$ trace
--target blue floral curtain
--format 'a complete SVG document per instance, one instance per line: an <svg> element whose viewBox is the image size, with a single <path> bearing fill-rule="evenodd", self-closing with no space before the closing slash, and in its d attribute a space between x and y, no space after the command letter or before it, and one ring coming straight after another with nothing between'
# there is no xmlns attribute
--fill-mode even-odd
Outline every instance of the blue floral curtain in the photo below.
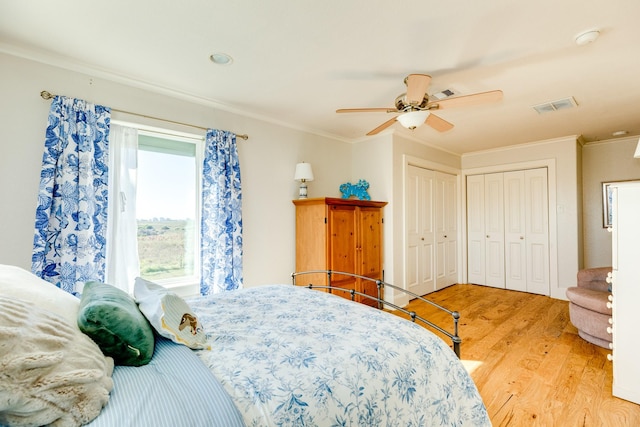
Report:
<svg viewBox="0 0 640 427"><path fill-rule="evenodd" d="M46 135L36 215L32 269L33 273L70 293L81 293L84 282L91 280L103 281L105 270L105 237L107 214L108 170L108 136L110 120L110 109L78 99L56 96L51 104Z"/></svg>
<svg viewBox="0 0 640 427"><path fill-rule="evenodd" d="M242 219L241 210L242 200L240 171L235 134L225 131L209 129L206 133L203 175L201 239L201 294L205 295L242 287Z"/></svg>

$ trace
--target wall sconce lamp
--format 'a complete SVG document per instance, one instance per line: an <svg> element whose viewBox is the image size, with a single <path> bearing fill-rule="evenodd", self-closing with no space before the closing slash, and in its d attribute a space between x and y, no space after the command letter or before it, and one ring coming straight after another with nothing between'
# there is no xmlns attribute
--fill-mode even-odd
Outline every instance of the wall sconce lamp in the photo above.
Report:
<svg viewBox="0 0 640 427"><path fill-rule="evenodd" d="M313 181L314 178L311 166L309 163L297 163L295 171L294 180L300 181L299 195L299 199L307 199L307 181Z"/></svg>
<svg viewBox="0 0 640 427"><path fill-rule="evenodd" d="M640 138L639 140L634 154L634 158L640 158Z"/></svg>

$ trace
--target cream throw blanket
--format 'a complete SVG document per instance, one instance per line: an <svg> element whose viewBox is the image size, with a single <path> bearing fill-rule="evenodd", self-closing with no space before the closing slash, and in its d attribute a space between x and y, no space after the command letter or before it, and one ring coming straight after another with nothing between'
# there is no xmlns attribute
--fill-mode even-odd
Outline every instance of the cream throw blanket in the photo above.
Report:
<svg viewBox="0 0 640 427"><path fill-rule="evenodd" d="M113 359L104 357L98 346L89 338L56 314L43 310L28 302L12 298L0 297L0 424L14 426L37 426L42 425L65 426L78 426L87 423L96 417L107 402L113 385L112 379Z"/></svg>

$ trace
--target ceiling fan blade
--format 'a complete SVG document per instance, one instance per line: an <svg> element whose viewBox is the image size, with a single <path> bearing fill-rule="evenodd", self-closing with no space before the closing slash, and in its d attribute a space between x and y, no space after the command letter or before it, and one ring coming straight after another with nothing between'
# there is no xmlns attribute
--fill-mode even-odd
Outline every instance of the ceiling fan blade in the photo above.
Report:
<svg viewBox="0 0 640 427"><path fill-rule="evenodd" d="M352 108L350 109L340 109L336 110L336 113L343 113L364 112L397 112L397 109L393 108Z"/></svg>
<svg viewBox="0 0 640 427"><path fill-rule="evenodd" d="M385 122L369 132L365 135L370 136L375 135L389 127L396 121L395 117Z"/></svg>
<svg viewBox="0 0 640 427"><path fill-rule="evenodd" d="M493 91L483 92L474 94L443 99L430 102L427 108L432 106L438 109L469 106L497 102L503 99L503 92L500 90L495 90Z"/></svg>
<svg viewBox="0 0 640 427"><path fill-rule="evenodd" d="M430 113L424 123L428 125L440 132L444 132L453 129L454 125L447 121L432 113Z"/></svg>
<svg viewBox="0 0 640 427"><path fill-rule="evenodd" d="M422 74L409 74L405 80L407 86L406 101L409 104L417 105L421 104L423 100L431 80L431 76Z"/></svg>

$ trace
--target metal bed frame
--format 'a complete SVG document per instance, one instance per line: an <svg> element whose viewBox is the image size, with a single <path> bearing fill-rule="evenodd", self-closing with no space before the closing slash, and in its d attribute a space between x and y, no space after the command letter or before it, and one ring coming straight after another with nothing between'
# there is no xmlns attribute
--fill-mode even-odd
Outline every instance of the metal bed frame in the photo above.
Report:
<svg viewBox="0 0 640 427"><path fill-rule="evenodd" d="M379 310L386 306L390 307L410 316L411 320L415 323L416 321L445 335L451 339L453 346L453 350L457 357L460 358L460 349L461 339L458 333L458 327L460 315L458 311L451 311L430 300L399 287L380 280L351 273L328 270L310 270L312 271L296 272L291 274L293 286L303 286L312 289L322 289L327 290L332 293L340 292L350 294L351 300L354 301L356 295L375 301ZM409 295L413 299L417 299L451 315L453 320L453 332L448 331L426 319L419 316L413 311L410 311L393 303L384 300L382 294L385 286ZM377 289L377 297L366 294L350 289L346 289L331 285L331 281L332 275L348 276L368 281L375 282ZM303 285L298 285L297 280L298 276L303 276L310 274L327 274L327 285L317 285L310 283Z"/></svg>

